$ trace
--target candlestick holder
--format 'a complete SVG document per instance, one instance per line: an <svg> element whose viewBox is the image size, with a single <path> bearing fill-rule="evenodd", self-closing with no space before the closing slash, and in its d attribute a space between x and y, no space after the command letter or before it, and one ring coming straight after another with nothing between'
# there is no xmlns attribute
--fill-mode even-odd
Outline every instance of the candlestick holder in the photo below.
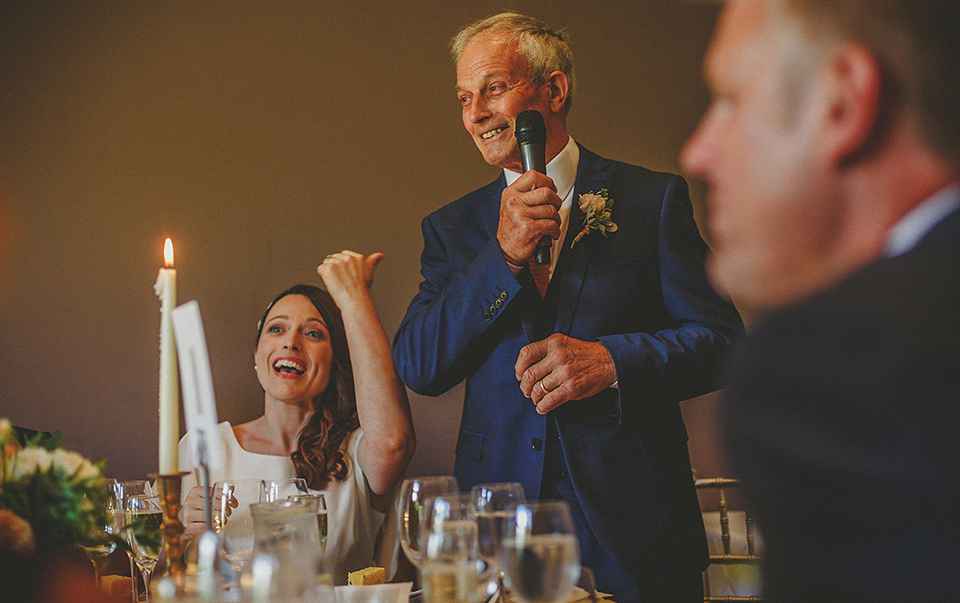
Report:
<svg viewBox="0 0 960 603"><path fill-rule="evenodd" d="M161 576L170 578L177 585L178 589L182 588L184 578L186 571L186 566L180 540L185 528L179 518L179 513L181 509L181 493L182 479L188 472L167 475L150 475L156 477L163 517L162 531L163 541L163 549L166 559L166 564Z"/></svg>

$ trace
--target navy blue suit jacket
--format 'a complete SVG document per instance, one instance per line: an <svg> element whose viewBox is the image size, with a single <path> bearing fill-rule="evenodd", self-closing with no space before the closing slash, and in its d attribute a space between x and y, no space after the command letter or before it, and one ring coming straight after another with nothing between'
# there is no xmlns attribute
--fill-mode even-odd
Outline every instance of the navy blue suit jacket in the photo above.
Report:
<svg viewBox="0 0 960 603"><path fill-rule="evenodd" d="M930 231L911 252L873 263L825 291L772 314L757 325L735 355L722 414L730 455L755 510L765 546L764 600L774 602L835 601L881 603L899 601L923 602L960 601L960 514L957 510L960 482L960 213L958 209Z"/></svg>
<svg viewBox="0 0 960 603"><path fill-rule="evenodd" d="M423 222L422 282L393 341L394 357L402 379L414 392L437 396L466 379L466 391L454 469L462 488L487 482L518 481L531 499L540 491L545 455L534 440L545 441L548 420L555 420L569 477L592 531L610 555L631 572L655 559L704 564L705 541L686 448L686 435L678 402L715 389L718 365L731 340L743 330L741 320L732 305L720 299L704 279L705 248L695 223L685 181L679 177L601 158L582 147L574 195L608 189L618 230L606 237L593 231L572 248L569 243L582 226L584 214L574 202L567 235L545 300L540 298L527 270L516 279L504 261L496 236L504 176L429 215ZM587 341L602 341L614 359L620 386L587 399L569 402L543 417L522 394L513 369L521 348L554 332Z"/></svg>

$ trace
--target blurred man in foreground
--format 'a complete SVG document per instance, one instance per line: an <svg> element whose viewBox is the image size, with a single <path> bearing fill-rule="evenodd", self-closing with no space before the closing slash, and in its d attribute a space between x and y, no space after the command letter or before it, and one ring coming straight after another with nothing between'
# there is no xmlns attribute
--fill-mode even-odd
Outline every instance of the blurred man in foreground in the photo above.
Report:
<svg viewBox="0 0 960 603"><path fill-rule="evenodd" d="M960 488L960 225L960 3L955 0L736 0L726 5L704 65L715 100L682 153L684 168L709 183L709 223L714 243L709 275L738 302L764 314L734 361L723 414L731 458L750 495L767 548L764 573L766 601L960 601L960 519L955 500Z"/></svg>

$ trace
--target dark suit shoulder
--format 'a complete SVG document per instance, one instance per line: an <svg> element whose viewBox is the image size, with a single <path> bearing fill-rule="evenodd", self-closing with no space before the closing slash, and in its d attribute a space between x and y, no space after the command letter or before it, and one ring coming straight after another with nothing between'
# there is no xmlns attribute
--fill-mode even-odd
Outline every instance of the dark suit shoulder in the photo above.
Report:
<svg viewBox="0 0 960 603"><path fill-rule="evenodd" d="M424 220L435 223L452 225L466 223L475 223L491 210L491 205L494 194L505 185L504 177L502 173L499 177L490 183L459 198L430 213ZM499 199L497 199L495 205L499 208Z"/></svg>

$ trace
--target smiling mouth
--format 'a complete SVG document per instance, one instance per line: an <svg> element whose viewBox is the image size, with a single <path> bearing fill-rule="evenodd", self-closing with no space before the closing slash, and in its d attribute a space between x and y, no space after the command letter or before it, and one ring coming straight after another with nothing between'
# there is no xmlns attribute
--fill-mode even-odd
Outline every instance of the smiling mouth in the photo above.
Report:
<svg viewBox="0 0 960 603"><path fill-rule="evenodd" d="M273 368L277 373L285 375L301 375L305 373L306 367L300 363L290 359L279 359L274 363Z"/></svg>
<svg viewBox="0 0 960 603"><path fill-rule="evenodd" d="M506 130L506 127L501 127L486 132L480 135L483 140L486 140Z"/></svg>

